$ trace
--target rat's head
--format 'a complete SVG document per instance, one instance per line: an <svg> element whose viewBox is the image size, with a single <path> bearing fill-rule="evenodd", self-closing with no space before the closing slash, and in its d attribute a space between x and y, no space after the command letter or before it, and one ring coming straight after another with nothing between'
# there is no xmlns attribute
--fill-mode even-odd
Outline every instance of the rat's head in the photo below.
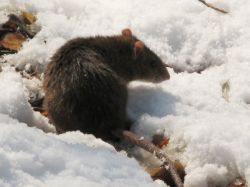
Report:
<svg viewBox="0 0 250 187"><path fill-rule="evenodd" d="M142 42L132 35L132 33L129 29L125 29L121 32L124 37L131 38L133 47L133 72L135 80L140 80L152 82L157 83L161 82L170 78L170 76L166 66L159 57Z"/></svg>

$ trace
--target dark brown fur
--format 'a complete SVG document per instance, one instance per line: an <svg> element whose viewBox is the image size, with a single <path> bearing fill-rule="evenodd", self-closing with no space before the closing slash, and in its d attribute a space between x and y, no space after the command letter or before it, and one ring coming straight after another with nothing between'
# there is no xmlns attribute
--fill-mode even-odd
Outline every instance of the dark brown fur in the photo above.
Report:
<svg viewBox="0 0 250 187"><path fill-rule="evenodd" d="M153 82L158 82L169 79L169 74L166 68L158 56L147 47L139 45L139 48L134 44L139 40L126 32L126 34L109 37L103 37L77 38L70 41L60 48L52 58L46 69L44 78L45 100L45 108L47 109L50 119L55 126L58 133L75 130L79 130L85 133L91 133L100 138L106 140L114 139L113 131L120 130L127 128L126 123L127 83L134 80L141 80Z"/></svg>

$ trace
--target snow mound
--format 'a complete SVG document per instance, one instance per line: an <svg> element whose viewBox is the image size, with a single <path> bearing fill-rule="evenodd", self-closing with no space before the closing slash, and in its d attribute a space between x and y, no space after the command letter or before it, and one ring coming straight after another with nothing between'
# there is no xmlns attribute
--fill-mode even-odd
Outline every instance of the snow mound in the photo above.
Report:
<svg viewBox="0 0 250 187"><path fill-rule="evenodd" d="M75 186L73 187L82 186L141 186L141 185L149 187L158 186L151 179L142 169L135 160L129 159L124 155L115 151L113 147L91 135L84 135L79 132L72 132L61 135L45 134L41 131L35 128L28 128L26 125L11 119L6 115L0 114L0 123L1 127L0 136L0 186L7 186Z"/></svg>

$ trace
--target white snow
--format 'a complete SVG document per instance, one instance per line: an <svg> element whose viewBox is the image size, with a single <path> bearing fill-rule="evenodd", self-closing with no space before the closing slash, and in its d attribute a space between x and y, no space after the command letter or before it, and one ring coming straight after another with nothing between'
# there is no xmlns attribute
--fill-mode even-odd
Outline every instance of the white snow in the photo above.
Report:
<svg viewBox="0 0 250 187"><path fill-rule="evenodd" d="M27 98L28 90L24 87L23 82L20 76L11 69L9 68L4 68L3 72L0 73L0 91L1 89L0 100L1 104L0 105L0 114L5 114L21 122L23 122L29 125L30 126L36 126L45 131L46 132L55 132L55 131L54 127L49 124L47 119L43 117L37 112L33 112L33 110L29 104Z"/></svg>
<svg viewBox="0 0 250 187"><path fill-rule="evenodd" d="M31 40L25 44L18 54L6 56L7 63L22 67L28 64L43 69L46 65L50 57L60 45L72 38L79 36L110 35L119 34L122 29L128 27L151 48L159 54L166 63L185 72L177 74L170 70L171 79L158 85L138 82L131 83L129 87L129 95L128 112L131 118L136 122L132 129L148 139L157 132L162 131L170 138L170 144L164 149L172 158L179 159L186 167L185 187L201 187L224 186L236 177L241 176L250 184L250 82L249 74L250 70L250 2L246 0L239 1L235 0L206 0L230 13L225 15L208 8L196 0L135 0L80 0L52 0L48 1L40 0L6 0L0 3L0 21L4 20L7 13L18 10L24 10L34 13L37 18L37 24L41 26L41 31ZM26 127L23 123L50 131L51 129L46 119L33 112L27 101L27 95L36 90L36 81L24 81L10 67L4 67L0 75L0 121L1 125L0 138L0 170L1 186L69 186L81 186L121 186L156 186L162 182L154 183L135 161L115 152L113 148L89 135L84 135L78 132L74 132L59 136L46 134L35 128ZM223 97L222 88L225 83L229 84L228 101ZM193 72L207 68L200 74L187 72Z"/></svg>
<svg viewBox="0 0 250 187"><path fill-rule="evenodd" d="M113 147L107 144L91 135L84 135L79 132L72 132L61 135L45 134L42 131L35 128L29 128L24 124L9 118L7 115L1 115L0 147L0 186L51 186L55 187L68 186L108 186L152 186L158 186L144 172L135 160L127 159L125 155L116 153Z"/></svg>

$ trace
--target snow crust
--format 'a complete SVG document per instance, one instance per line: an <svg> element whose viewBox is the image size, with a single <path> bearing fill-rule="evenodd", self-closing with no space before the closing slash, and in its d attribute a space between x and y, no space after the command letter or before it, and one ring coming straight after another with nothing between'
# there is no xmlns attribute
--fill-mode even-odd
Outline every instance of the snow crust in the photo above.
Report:
<svg viewBox="0 0 250 187"><path fill-rule="evenodd" d="M228 11L227 15L221 14L206 7L197 1L183 0L136 0L115 0L52 0L48 1L40 0L6 0L0 2L0 20L5 20L5 15L14 10L24 10L34 13L37 18L37 24L41 26L41 31L31 40L25 43L20 52L14 55L5 56L4 60L19 67L32 66L42 69L46 66L48 60L55 50L68 40L78 36L110 35L119 34L122 29L128 27L152 49L162 57L163 61L177 69L184 72L177 74L170 70L171 79L158 85L148 83L134 82L129 85L129 94L128 113L135 122L133 130L148 138L157 132L163 132L170 138L170 142L165 151L172 157L181 161L186 167L185 187L201 187L224 186L236 177L241 176L250 184L250 82L249 74L250 70L250 26L249 22L250 10L250 2L246 0L238 1L214 0L206 1ZM0 138L0 170L1 186L53 186L79 186L83 184L90 186L156 186L162 182L155 183L145 174L135 161L115 152L113 148L89 135L84 135L78 132L74 132L59 136L46 134L35 128L31 128L24 125L37 126L47 131L53 131L44 118L33 112L27 101L28 91L35 87L34 82L22 80L12 69L6 66L0 74L0 121L1 125ZM226 83L229 87L225 97L223 87ZM194 72L204 70L201 74Z"/></svg>

